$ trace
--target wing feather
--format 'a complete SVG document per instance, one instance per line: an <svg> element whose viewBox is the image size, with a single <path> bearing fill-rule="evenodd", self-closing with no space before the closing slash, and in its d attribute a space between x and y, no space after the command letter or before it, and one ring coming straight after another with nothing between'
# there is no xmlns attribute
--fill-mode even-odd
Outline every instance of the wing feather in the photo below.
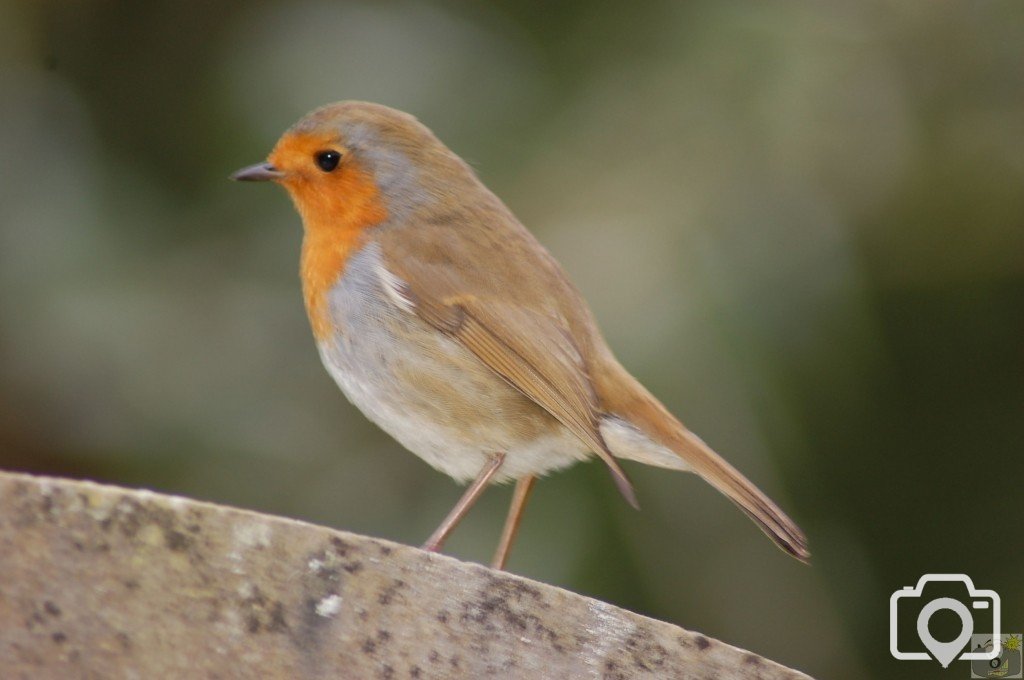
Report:
<svg viewBox="0 0 1024 680"><path fill-rule="evenodd" d="M547 411L600 457L608 467L619 490L631 505L638 506L631 482L609 450L600 433L597 400L579 352L572 342L565 320L549 310L545 313L499 299L498 296L467 292L468 286L451 276L424 278L431 271L404 260L402 264L389 270L403 283L403 299L409 300L412 311L427 323L459 342L513 387Z"/></svg>

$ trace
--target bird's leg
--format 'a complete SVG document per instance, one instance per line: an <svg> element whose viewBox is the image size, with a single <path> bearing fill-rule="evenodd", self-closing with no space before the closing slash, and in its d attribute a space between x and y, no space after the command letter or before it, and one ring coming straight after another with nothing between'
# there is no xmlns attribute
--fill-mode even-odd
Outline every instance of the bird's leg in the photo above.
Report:
<svg viewBox="0 0 1024 680"><path fill-rule="evenodd" d="M529 475L519 479L516 484L511 503L499 544L492 561L491 565L494 569L503 570L511 550L512 545L517 535L524 509L537 478L535 475Z"/></svg>
<svg viewBox="0 0 1024 680"><path fill-rule="evenodd" d="M506 454L502 452L493 455L444 520L423 545L422 549L433 552L439 551L447 538L472 507L482 494L488 483L502 465Z"/></svg>

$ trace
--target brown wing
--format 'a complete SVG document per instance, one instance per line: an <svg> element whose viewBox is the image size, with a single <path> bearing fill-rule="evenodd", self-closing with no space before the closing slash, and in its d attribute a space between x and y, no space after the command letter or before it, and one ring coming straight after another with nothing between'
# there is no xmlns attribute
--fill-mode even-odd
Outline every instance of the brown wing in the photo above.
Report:
<svg viewBox="0 0 1024 680"><path fill-rule="evenodd" d="M481 243L449 230L439 230L428 240L403 238L403 245L384 249L393 256L385 259L385 265L404 288L397 293L410 302L413 311L426 322L462 344L494 372L557 419L606 463L622 495L636 508L637 502L631 483L607 447L598 429L598 403L568 322L551 302L553 290L544 290L544 278L561 273L551 269L546 253L529 248L517 258L496 258L501 264L491 270L478 267ZM526 246L518 229L507 235L505 246ZM536 271L516 271L524 264L521 257L533 258ZM524 296L524 286L542 288ZM419 241L419 250L410 241ZM393 257L398 248L401 256Z"/></svg>

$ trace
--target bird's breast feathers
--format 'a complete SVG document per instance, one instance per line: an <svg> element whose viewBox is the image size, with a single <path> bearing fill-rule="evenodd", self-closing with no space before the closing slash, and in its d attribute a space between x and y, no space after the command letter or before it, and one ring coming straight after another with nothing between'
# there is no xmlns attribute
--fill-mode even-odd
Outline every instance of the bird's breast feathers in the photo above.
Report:
<svg viewBox="0 0 1024 680"><path fill-rule="evenodd" d="M368 230L384 222L389 215L378 188L372 178L357 166L346 166L340 177L344 190L339 192L318 192L315 187L306 188L301 185L291 190L297 192L296 203L303 217L304 231L300 271L306 307L315 337L320 341L331 333L331 322L327 307L327 294L343 275L349 261L368 241Z"/></svg>
<svg viewBox="0 0 1024 680"><path fill-rule="evenodd" d="M498 479L507 479L563 467L588 455L586 447L537 404L521 394L457 341L420 320L405 283L384 265L380 245L371 239L349 259L345 272L327 294L327 308L332 331L317 343L324 365L348 398L373 421L425 461L459 480L472 479L495 450L508 454Z"/></svg>

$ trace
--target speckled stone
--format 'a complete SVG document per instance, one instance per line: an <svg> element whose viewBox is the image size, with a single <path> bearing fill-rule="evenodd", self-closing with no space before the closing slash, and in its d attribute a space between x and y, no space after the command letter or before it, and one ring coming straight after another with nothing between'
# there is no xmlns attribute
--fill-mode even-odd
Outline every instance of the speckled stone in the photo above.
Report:
<svg viewBox="0 0 1024 680"><path fill-rule="evenodd" d="M722 678L794 679L808 677L727 644L547 585L409 547L298 522L170 496L87 483L0 473L0 655L3 678L291 678Z"/></svg>

